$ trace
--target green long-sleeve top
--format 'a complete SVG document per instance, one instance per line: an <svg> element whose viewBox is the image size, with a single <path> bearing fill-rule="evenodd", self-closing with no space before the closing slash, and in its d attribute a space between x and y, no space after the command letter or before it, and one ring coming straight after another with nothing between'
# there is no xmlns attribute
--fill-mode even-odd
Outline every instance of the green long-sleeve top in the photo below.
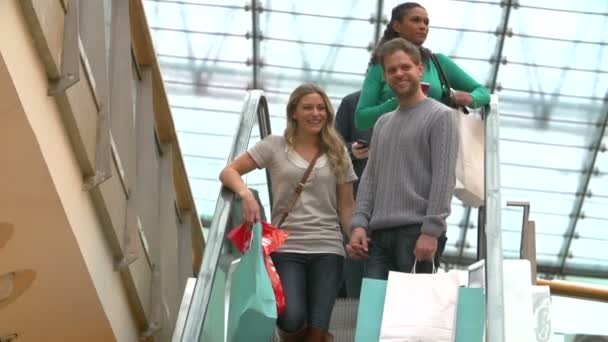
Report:
<svg viewBox="0 0 608 342"><path fill-rule="evenodd" d="M373 127L378 118L384 114L395 110L399 107L399 102L394 92L385 80L383 76L384 72L381 64L375 64L370 67L365 78L355 115L355 123L358 129L363 130ZM478 108L490 103L490 94L487 89L472 78L451 59L444 54L436 53L437 59L443 68L447 78L452 88L456 90L465 91L470 93L473 99L472 108ZM430 89L427 96L435 99L441 101L442 97L442 84L439 72L433 63L429 60L425 65L425 70L421 80L430 84Z"/></svg>

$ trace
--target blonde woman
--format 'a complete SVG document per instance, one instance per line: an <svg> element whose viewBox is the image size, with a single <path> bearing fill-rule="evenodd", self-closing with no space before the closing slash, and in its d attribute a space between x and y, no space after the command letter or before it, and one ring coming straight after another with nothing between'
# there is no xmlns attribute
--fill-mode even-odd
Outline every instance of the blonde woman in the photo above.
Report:
<svg viewBox="0 0 608 342"><path fill-rule="evenodd" d="M223 184L240 195L243 203L243 215L245 223L252 224L260 220L260 209L252 193L243 181L241 176L255 169L270 168L273 201L272 223L290 233L286 243L271 256L282 281L287 301L286 312L278 318L281 341L333 341L328 331L331 314L339 286L345 254L339 226L349 227L351 215L354 209L353 186L356 177L347 151L335 128L335 115L325 91L315 84L303 84L295 89L290 96L287 106L287 126L283 136L273 135L268 136L234 161L222 171L220 178ZM299 195L293 195L310 167L310 172Z"/></svg>

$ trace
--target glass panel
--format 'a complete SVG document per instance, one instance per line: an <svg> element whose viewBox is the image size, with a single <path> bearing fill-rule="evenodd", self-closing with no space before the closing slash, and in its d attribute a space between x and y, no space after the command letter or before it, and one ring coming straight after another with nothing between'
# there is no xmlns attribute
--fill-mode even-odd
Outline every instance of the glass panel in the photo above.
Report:
<svg viewBox="0 0 608 342"><path fill-rule="evenodd" d="M581 12L591 12L597 15L602 15L606 16L608 11L608 7L606 5L602 6L602 2L598 2L590 1L586 2L574 3L569 0L519 0L520 7L531 7L543 9L548 10L552 9L553 10L572 11Z"/></svg>
<svg viewBox="0 0 608 342"><path fill-rule="evenodd" d="M596 238L592 239L584 238L573 239L570 251L573 258L583 258L591 260L603 261L603 265L608 265L608 256L606 253L606 248L608 245L608 239L602 238Z"/></svg>
<svg viewBox="0 0 608 342"><path fill-rule="evenodd" d="M232 137L234 133L238 121L239 111L227 112L229 111L220 112L208 109L192 107L177 106L172 106L172 111L177 133L195 132L203 134ZM217 120L219 116L222 120Z"/></svg>
<svg viewBox="0 0 608 342"><path fill-rule="evenodd" d="M163 71L163 77L166 84L179 84L193 87L199 95L205 95L209 88L215 87L227 89L232 88L246 90L252 71L243 63L239 64L222 62L210 62L192 59L169 57L162 55L159 58L159 62Z"/></svg>
<svg viewBox="0 0 608 342"><path fill-rule="evenodd" d="M535 221L536 225L535 227L537 234L541 234L552 235L558 237L563 237L566 231L567 226L571 218L567 215L562 215L539 213L531 210L530 216L530 220Z"/></svg>
<svg viewBox="0 0 608 342"><path fill-rule="evenodd" d="M446 245L455 246L459 239L462 229L463 228L458 225L450 224L448 224L447 231L447 239ZM451 254L447 254L445 255L449 255Z"/></svg>
<svg viewBox="0 0 608 342"><path fill-rule="evenodd" d="M566 213L570 213L575 196L574 195L548 191L546 192L532 191L515 187L504 187L503 185L501 194L503 202L511 200L518 201L526 201L530 202L534 212L562 215Z"/></svg>
<svg viewBox="0 0 608 342"><path fill-rule="evenodd" d="M329 2L324 0L311 0L307 1L274 1L268 5L269 12L283 11L307 14L313 14L336 17L339 19L343 17L361 20L368 21L372 13L376 12L376 3L370 3L365 1L338 0Z"/></svg>
<svg viewBox="0 0 608 342"><path fill-rule="evenodd" d="M592 131L599 117L600 107L597 103L586 100L566 97L552 99L550 104L539 94L513 90L502 90L500 94L501 104L501 124L506 130L504 136L502 128L500 137L517 138L518 130L521 130L519 137L524 137L528 140L536 142L555 143L560 143L577 146L586 145L589 141L588 132ZM524 133L526 130L529 134Z"/></svg>
<svg viewBox="0 0 608 342"><path fill-rule="evenodd" d="M573 166L583 165L584 158L587 154L587 150L580 146L571 147L569 146L563 146L547 143L533 143L523 140L506 138L502 138L500 144L501 161L512 164L516 163L530 165L536 165L545 168L561 168L567 164ZM554 158L557 154L561 158Z"/></svg>
<svg viewBox="0 0 608 342"><path fill-rule="evenodd" d="M558 93L563 95L600 99L605 95L605 91L608 86L608 77L601 77L596 73L592 71L586 71L564 70L549 68L532 67L524 65L512 64L508 63L500 68L500 80L501 86L507 89L515 89L529 91L534 91L548 93ZM566 46L562 46L558 51L566 50ZM568 47L568 50L577 51L576 48ZM549 99L553 96L547 96ZM594 55L598 55L597 51Z"/></svg>
<svg viewBox="0 0 608 342"><path fill-rule="evenodd" d="M507 38L505 45L505 54L509 64L521 65L529 67L531 76L535 73L535 68L541 68L549 70L557 70L561 72L566 72L568 68L574 71L578 71L590 73L594 71L600 71L604 73L608 71L608 65L598 57L601 56L601 44L577 43L560 40L550 40L537 38L517 36ZM563 51L568 53L552 54L548 55L545 51Z"/></svg>
<svg viewBox="0 0 608 342"><path fill-rule="evenodd" d="M589 41L601 41L604 37L604 31L597 28L606 27L605 15L600 15L607 10L606 3L600 1L596 2L590 2L585 5L566 1L555 1L548 5L550 1L526 1L528 6L523 6L516 10L512 10L510 23L514 26L514 31L530 34L536 34L540 36L571 41L576 41L582 38ZM542 8L560 8L561 4L561 9L577 11L578 13L566 11L547 11ZM582 11L596 12L598 14L583 14ZM544 2L544 6L540 4Z"/></svg>
<svg viewBox="0 0 608 342"><path fill-rule="evenodd" d="M518 162L516 163L501 162L501 182L502 186L508 187L529 188L537 190L557 191L575 194L577 190L581 173L579 169L572 169L568 168L558 169L542 169L537 166ZM574 165L568 165L571 167L579 167Z"/></svg>
<svg viewBox="0 0 608 342"><path fill-rule="evenodd" d="M604 152L600 152L597 157L594 169L600 173L596 175L595 174L591 177L588 191L592 194L592 198L587 198L586 201L595 199L597 202L602 201L604 204L608 198L608 166L604 159L608 159Z"/></svg>
<svg viewBox="0 0 608 342"><path fill-rule="evenodd" d="M531 99L525 99L521 97L517 100L512 96L509 101L501 102L501 129L500 133L501 139L506 139L524 141L540 144L553 144L583 148L587 148L590 144L588 133L593 127L591 121L595 122L597 114L593 114L593 118L588 115L571 115L569 120L559 120L551 115L548 122L543 115L541 106L534 106L530 103ZM575 104L569 104L571 108Z"/></svg>
<svg viewBox="0 0 608 342"><path fill-rule="evenodd" d="M269 12L264 12L260 19L260 23L266 39L289 40L294 40L312 42L333 45L346 45L364 48L373 40L373 26L368 20L372 13L367 13L366 17L355 20L350 18L354 6L337 7L337 2L328 3L320 7L313 8L309 7L314 1L306 1L294 6L287 12L279 12L274 3ZM321 17L332 15L332 10L336 10L337 17ZM302 15L298 13L305 13L309 15ZM348 10L344 14L344 8ZM367 36L367 40L362 39ZM347 17L342 19L343 15ZM293 7L301 7L299 9Z"/></svg>
<svg viewBox="0 0 608 342"><path fill-rule="evenodd" d="M589 199L589 197L585 198L583 205L582 211L586 217L591 218L602 220L608 220L608 215L606 211L608 207L608 197L603 195L601 196L595 195ZM607 188L598 188L590 186L590 191L594 194L596 194L596 191L601 191Z"/></svg>
<svg viewBox="0 0 608 342"><path fill-rule="evenodd" d="M608 229L605 228L608 222L608 219L596 219L582 218L577 221L576 231L578 235L582 238L595 239L598 241L604 241L604 243L608 243ZM603 208L606 210L606 207Z"/></svg>
<svg viewBox="0 0 608 342"><path fill-rule="evenodd" d="M316 82L325 87L329 95L347 94L361 85L370 56L363 49L345 48L337 48L309 44L301 45L289 42L277 41L262 41L261 46L264 63L268 63L269 67L265 67L260 69L264 85L264 89L275 92L280 91L288 91L303 82L308 81ZM291 56L287 61L284 56Z"/></svg>
<svg viewBox="0 0 608 342"><path fill-rule="evenodd" d="M152 28L160 27L174 29L185 29L197 31L212 32L218 32L236 34L244 34L243 28L251 29L251 12L246 11L241 1L230 6L229 1L218 1L220 6L213 5L213 1L206 1L197 3L193 1L181 2L183 1L145 1L148 24Z"/></svg>
<svg viewBox="0 0 608 342"><path fill-rule="evenodd" d="M212 159L203 157L193 156L186 156L184 160L188 174L190 179L196 179L214 181L218 181L219 174L222 169L226 166L226 160Z"/></svg>
<svg viewBox="0 0 608 342"><path fill-rule="evenodd" d="M218 178L221 170L226 164L226 160L238 123L238 119L242 108L245 91L219 88L209 88L203 91L184 84L175 84L170 81L165 83L181 148L199 214L203 216L209 217L213 214L220 186Z"/></svg>

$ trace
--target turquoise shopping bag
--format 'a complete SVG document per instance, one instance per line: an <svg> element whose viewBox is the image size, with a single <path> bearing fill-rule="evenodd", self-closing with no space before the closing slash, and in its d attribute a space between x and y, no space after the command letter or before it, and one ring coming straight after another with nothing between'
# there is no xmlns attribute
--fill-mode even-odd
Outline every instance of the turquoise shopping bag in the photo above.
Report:
<svg viewBox="0 0 608 342"><path fill-rule="evenodd" d="M484 338L486 317L485 313L485 297L482 288L470 288L460 287L458 295L458 301L456 321L456 342L482 342Z"/></svg>
<svg viewBox="0 0 608 342"><path fill-rule="evenodd" d="M277 306L271 281L267 272L262 251L262 226L259 222L253 226L253 235L250 248L241 258L240 263L232 274L228 320L228 342L270 341L274 331L277 317Z"/></svg>
<svg viewBox="0 0 608 342"><path fill-rule="evenodd" d="M358 311L355 342L374 342L379 341L382 318L387 284L387 280L382 280L367 278L363 278Z"/></svg>

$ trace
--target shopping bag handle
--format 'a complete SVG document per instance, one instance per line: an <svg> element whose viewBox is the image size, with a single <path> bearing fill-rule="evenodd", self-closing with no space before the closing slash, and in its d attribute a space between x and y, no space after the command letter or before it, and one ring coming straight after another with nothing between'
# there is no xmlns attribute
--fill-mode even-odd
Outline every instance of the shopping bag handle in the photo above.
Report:
<svg viewBox="0 0 608 342"><path fill-rule="evenodd" d="M418 259L416 258L411 271L410 273L412 274L416 274L416 266L418 262ZM433 261L431 261L432 265L432 274L438 273L437 272L437 268L436 270L435 262Z"/></svg>

